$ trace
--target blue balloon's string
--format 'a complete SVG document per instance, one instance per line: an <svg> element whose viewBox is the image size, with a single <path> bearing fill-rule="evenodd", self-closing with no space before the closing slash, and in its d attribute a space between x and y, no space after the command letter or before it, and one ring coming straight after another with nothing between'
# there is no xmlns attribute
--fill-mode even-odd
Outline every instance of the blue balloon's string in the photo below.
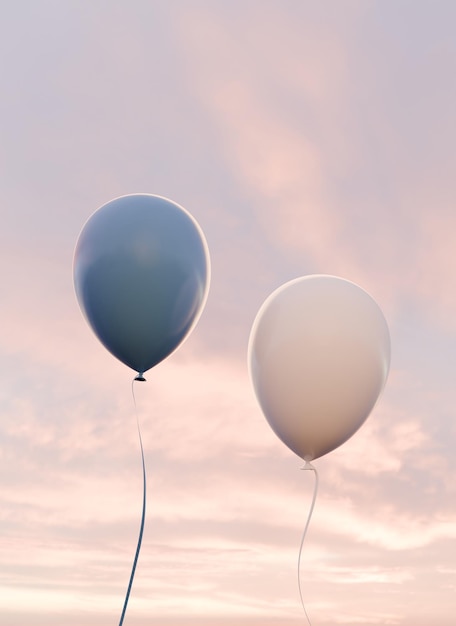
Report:
<svg viewBox="0 0 456 626"><path fill-rule="evenodd" d="M306 470L310 470L314 472L315 478L314 491L312 500L306 524L303 533L300 546L298 558L298 565L297 569L298 581L298 585L301 602L305 615L310 626L311 626L311 622L307 613L304 603L301 586L300 571L300 567L302 551L304 542L311 519L316 500L319 482L319 478L317 470L312 464L306 461L305 465L300 469Z"/></svg>
<svg viewBox="0 0 456 626"><path fill-rule="evenodd" d="M141 546L144 528L146 509L146 473L144 455L141 433L135 396L134 391L134 379L132 382L132 393L136 416L137 427L138 431L141 452L143 475L143 503L141 523L139 537L131 573L127 591L119 624L119 626L122 626L124 619L133 582L137 563Z"/></svg>

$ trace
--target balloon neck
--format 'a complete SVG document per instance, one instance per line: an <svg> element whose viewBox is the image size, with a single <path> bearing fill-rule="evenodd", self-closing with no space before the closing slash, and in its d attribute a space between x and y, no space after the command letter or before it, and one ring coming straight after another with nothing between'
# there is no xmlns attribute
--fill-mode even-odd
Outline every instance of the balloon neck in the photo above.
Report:
<svg viewBox="0 0 456 626"><path fill-rule="evenodd" d="M301 467L301 470L309 470L314 471L315 469L315 468L309 460L305 460L305 464Z"/></svg>
<svg viewBox="0 0 456 626"><path fill-rule="evenodd" d="M142 381L140 382L146 381L146 380L143 375L143 372L139 372L137 376L133 379L136 381Z"/></svg>

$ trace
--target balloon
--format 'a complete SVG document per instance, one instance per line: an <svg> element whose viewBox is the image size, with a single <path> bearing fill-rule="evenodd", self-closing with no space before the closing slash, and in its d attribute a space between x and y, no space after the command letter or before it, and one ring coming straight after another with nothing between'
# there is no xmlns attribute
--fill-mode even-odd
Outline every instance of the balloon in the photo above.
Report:
<svg viewBox="0 0 456 626"><path fill-rule="evenodd" d="M304 460L309 462L328 453L348 440L366 420L386 382L390 361L390 338L387 324L381 310L369 294L352 282L330 275L312 275L293 280L283 285L268 297L258 312L250 334L248 353L250 375L258 401L266 418L276 435L293 451Z"/></svg>
<svg viewBox="0 0 456 626"><path fill-rule="evenodd" d="M75 250L73 270L76 295L83 314L103 345L122 362L139 373L139 379L149 369L170 355L192 330L200 315L206 300L209 285L210 263L206 241L198 224L187 211L175 203L162 197L148 194L134 194L117 198L100 207L88 220L81 231Z"/></svg>

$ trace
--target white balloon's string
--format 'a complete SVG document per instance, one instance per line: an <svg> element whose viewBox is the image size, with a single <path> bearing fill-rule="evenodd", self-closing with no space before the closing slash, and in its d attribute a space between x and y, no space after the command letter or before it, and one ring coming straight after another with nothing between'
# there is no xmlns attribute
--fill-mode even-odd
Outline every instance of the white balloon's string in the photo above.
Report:
<svg viewBox="0 0 456 626"><path fill-rule="evenodd" d="M303 546L304 542L311 519L315 504L318 490L319 478L317 470L312 464L306 461L305 465L300 469L306 470L310 470L314 472L315 478L314 491L312 500L306 524L303 533L300 546L298 558L297 574L298 580L298 585L301 602L305 615L310 626L311 626L311 622L307 613L304 603L301 585L300 570L301 558Z"/></svg>
<svg viewBox="0 0 456 626"><path fill-rule="evenodd" d="M143 502L141 523L137 547L131 573L122 612L119 624L119 626L122 626L124 619L132 586L134 578L137 563L141 546L144 528L146 509L146 472L143 447L139 421L135 395L134 390L134 386L135 378L132 382L132 394L136 417L137 427L139 438L142 459L143 481ZM142 378L141 380L146 380Z"/></svg>

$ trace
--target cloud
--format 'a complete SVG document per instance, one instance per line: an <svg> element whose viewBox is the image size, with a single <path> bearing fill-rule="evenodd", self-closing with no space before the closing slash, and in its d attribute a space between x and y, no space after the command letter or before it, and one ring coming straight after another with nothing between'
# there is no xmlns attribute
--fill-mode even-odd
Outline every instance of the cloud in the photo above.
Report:
<svg viewBox="0 0 456 626"><path fill-rule="evenodd" d="M230 169L244 189L262 232L269 238L270 246L301 273L335 273L351 279L373 292L390 317L398 313L407 295L427 307L433 316L451 328L454 306L450 290L445 288L451 281L451 244L448 233L452 233L453 219L447 209L454 186L447 167L443 168L451 136L440 132L433 145L434 158L420 153L414 161L409 154L420 131L428 134L427 113L419 108L415 118L405 120L400 108L392 109L394 94L390 89L414 60L394 39L394 49L401 65L397 75L389 73L392 52L380 57L373 47L360 57L350 43L367 25L376 37L387 36L362 5L353 2L344 17L339 16L337 31L321 14L315 24L298 16L293 21L270 7L261 13L248 11L242 23L235 22L235 16L202 9L187 15L182 35L188 46L188 64L202 103L210 117ZM436 70L440 76L449 61L443 54L430 54L425 76ZM415 77L403 85L404 97L411 98L418 87ZM412 28L418 32L422 25L418 19ZM445 108L444 121L451 123Z"/></svg>

